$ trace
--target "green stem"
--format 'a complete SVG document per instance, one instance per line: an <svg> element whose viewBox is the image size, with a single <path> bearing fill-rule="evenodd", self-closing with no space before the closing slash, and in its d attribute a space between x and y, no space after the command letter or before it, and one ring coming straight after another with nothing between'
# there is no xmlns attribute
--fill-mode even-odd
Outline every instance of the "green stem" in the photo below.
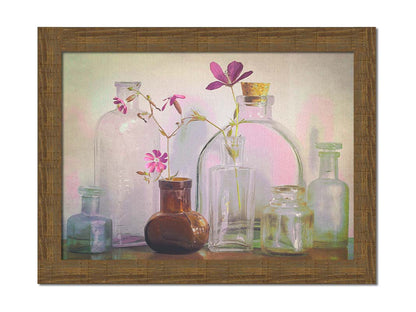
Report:
<svg viewBox="0 0 416 312"><path fill-rule="evenodd" d="M238 199L239 209L241 212L241 203L240 192L238 179L238 175L237 168L235 168L235 175L236 181L237 193Z"/></svg>
<svg viewBox="0 0 416 312"><path fill-rule="evenodd" d="M226 139L226 136L224 130L222 129L218 126L209 120L207 119L205 119L207 122L216 128L221 132L224 137L225 141ZM226 140L225 142L225 144L227 144Z"/></svg>
<svg viewBox="0 0 416 312"><path fill-rule="evenodd" d="M170 161L169 146L169 138L166 138L167 144L167 156L168 154L167 160L167 164L168 176L168 180L170 180Z"/></svg>
<svg viewBox="0 0 416 312"><path fill-rule="evenodd" d="M235 96L235 94L232 86L230 86L233 97L234 102L236 106L236 119L235 117L236 121L236 125L235 136L237 139L238 135L239 118L239 106Z"/></svg>

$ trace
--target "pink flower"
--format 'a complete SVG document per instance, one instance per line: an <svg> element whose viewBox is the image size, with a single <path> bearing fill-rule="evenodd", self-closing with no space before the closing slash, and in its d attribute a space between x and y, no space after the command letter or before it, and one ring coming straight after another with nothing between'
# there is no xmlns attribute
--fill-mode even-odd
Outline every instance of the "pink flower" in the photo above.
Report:
<svg viewBox="0 0 416 312"><path fill-rule="evenodd" d="M150 173L152 173L156 170L159 173L166 169L166 165L164 163L168 162L167 161L167 153L164 153L163 156L159 150L153 150L153 155L150 153L146 153L144 159L149 162L146 164L146 168L148 168Z"/></svg>
<svg viewBox="0 0 416 312"><path fill-rule="evenodd" d="M117 105L118 110L124 114L128 113L127 112L127 106L123 100L117 97L114 97L113 99L113 103Z"/></svg>
<svg viewBox="0 0 416 312"><path fill-rule="evenodd" d="M185 96L183 95L179 95L175 94L171 97L169 97L163 100L164 101L166 101L162 108L162 110L163 112L169 102L170 106L174 105L179 114L183 113L182 112L181 108L178 102L177 103L177 99L185 99Z"/></svg>
<svg viewBox="0 0 416 312"><path fill-rule="evenodd" d="M243 69L243 64L236 61L234 61L229 64L225 73L222 69L216 62L211 62L210 65L211 72L213 73L214 77L219 80L211 83L205 88L208 90L212 90L217 89L223 86L231 87L232 86L241 80L246 78L251 75L254 71L249 71L244 73L239 77L238 77L241 73Z"/></svg>

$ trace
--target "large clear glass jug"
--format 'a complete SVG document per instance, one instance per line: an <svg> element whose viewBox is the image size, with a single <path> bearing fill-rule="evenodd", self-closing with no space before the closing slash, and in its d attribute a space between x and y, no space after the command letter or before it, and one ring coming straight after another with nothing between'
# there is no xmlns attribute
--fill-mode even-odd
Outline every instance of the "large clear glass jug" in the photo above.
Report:
<svg viewBox="0 0 416 312"><path fill-rule="evenodd" d="M282 185L305 185L303 178L303 168L299 145L293 135L281 124L272 119L272 106L274 102L274 97L263 94L258 95L254 92L249 93L243 92L242 96L237 97L239 108L239 119L247 121L239 125L239 132L245 139L245 157L244 162L247 166L256 170L255 189L255 206L254 239L253 246L260 249L260 222L262 210L268 205L272 187ZM197 169L197 211L209 218L209 168L221 164L221 147L224 143L224 138L219 131L206 144L199 155ZM252 87L251 91L256 89L256 84L244 83ZM230 128L225 126L226 131Z"/></svg>
<svg viewBox="0 0 416 312"><path fill-rule="evenodd" d="M152 119L146 123L136 115L143 112L136 97L133 101L127 102L126 98L134 93L129 87L140 88L140 82L116 82L117 97L125 101L127 108L127 112L120 111L116 108L103 115L98 122L95 137L95 184L101 187L105 192L101 202L101 210L104 215L112 219L113 223L113 247L124 247L145 245L144 228L149 217L158 210L158 192L154 183L148 184L136 172L143 167L145 153L153 149L159 149L160 143L159 132Z"/></svg>

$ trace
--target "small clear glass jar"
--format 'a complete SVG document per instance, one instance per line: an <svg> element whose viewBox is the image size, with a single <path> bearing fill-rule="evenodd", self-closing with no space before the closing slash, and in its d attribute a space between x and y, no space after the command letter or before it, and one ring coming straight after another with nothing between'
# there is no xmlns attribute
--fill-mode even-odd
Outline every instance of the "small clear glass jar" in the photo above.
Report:
<svg viewBox="0 0 416 312"><path fill-rule="evenodd" d="M305 195L305 191L304 187L293 185L288 185L284 186L272 187L273 198L268 206L264 209L261 220L261 249L266 254L305 254L313 245L313 211L307 207L304 199Z"/></svg>
<svg viewBox="0 0 416 312"><path fill-rule="evenodd" d="M67 222L67 245L69 251L79 253L101 253L110 250L112 243L112 220L99 215L100 197L103 193L103 192L100 188L92 186L89 187L79 186L79 193L82 198L82 212L70 217Z"/></svg>

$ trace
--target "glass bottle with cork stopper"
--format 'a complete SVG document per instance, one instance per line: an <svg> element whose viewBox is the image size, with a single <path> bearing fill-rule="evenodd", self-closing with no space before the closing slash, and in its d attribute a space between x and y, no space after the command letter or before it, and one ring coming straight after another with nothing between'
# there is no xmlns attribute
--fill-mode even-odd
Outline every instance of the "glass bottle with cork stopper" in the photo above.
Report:
<svg viewBox="0 0 416 312"><path fill-rule="evenodd" d="M244 160L245 166L255 169L256 174L255 183L256 193L254 201L255 210L254 231L254 237L253 244L254 248L260 248L260 221L262 211L270 199L272 186L287 185L299 185L304 186L303 173L303 168L299 145L293 135L282 124L272 119L272 106L274 102L274 96L268 95L270 83L243 83L241 85L243 95L237 96L239 110L238 114L239 120L245 120L239 126L238 134L245 138L245 147ZM201 212L205 217L209 218L209 168L221 164L221 150L225 140L219 130L206 144L199 155L197 171L197 211ZM231 126L222 128L227 132Z"/></svg>

